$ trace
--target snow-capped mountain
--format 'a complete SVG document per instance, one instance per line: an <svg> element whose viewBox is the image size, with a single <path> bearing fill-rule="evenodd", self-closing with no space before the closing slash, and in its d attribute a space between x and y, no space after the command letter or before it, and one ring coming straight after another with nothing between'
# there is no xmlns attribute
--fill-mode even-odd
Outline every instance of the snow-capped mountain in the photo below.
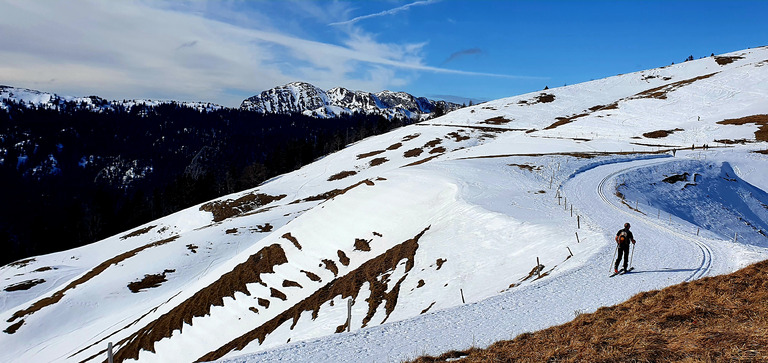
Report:
<svg viewBox="0 0 768 363"><path fill-rule="evenodd" d="M443 101L432 101L422 97L415 97L407 93L386 91L371 93L359 91L353 91L340 87L332 88L326 92L315 86L304 82L294 82L267 90L245 100L241 103L241 108L267 113L300 113L320 117L331 117L344 113L360 113L381 115L390 118L397 116L418 121L434 116L436 112L446 113L462 107L461 105Z"/></svg>
<svg viewBox="0 0 768 363"><path fill-rule="evenodd" d="M768 46L483 103L349 145L344 149L247 191L218 198L84 247L19 261L0 268L1 361L106 361L108 344L113 343L116 361L150 362L228 360L232 362L302 361L323 362L394 361L490 343L571 320L575 315L626 300L636 293L726 272L768 257L768 137ZM272 99L329 109L332 98L367 107L401 96L367 98L336 90L329 95L297 86ZM626 222L630 222L638 245L632 255L633 273L611 278L616 232Z"/></svg>

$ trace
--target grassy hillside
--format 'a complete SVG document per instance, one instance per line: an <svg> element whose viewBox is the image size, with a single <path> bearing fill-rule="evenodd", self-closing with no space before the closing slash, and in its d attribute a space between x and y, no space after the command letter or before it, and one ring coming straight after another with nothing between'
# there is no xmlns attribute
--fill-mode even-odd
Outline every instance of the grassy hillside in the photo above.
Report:
<svg viewBox="0 0 768 363"><path fill-rule="evenodd" d="M543 362L610 362L629 361L636 362L681 361L685 362L768 361L768 261L763 261L728 275L704 278L693 282L676 285L660 290L644 292L619 305L601 308L591 314L581 314L569 323L533 333L522 334L511 341L500 341L485 349L472 349L464 352L452 351L437 357L421 357L416 362L446 361L461 358L460 362L497 362L520 361Z"/></svg>

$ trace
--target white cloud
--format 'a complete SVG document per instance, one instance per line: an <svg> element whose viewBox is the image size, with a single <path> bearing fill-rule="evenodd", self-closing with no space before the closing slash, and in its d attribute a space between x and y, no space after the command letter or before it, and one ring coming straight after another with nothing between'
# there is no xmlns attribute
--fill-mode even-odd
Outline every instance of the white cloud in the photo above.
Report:
<svg viewBox="0 0 768 363"><path fill-rule="evenodd" d="M382 43L359 29L346 27L345 40L335 44L308 39L278 30L275 24L261 24L260 20L266 17L255 12L239 15L226 7L228 3L213 3L220 8L220 20L204 17L208 3L172 3L83 0L74 1L0 0L0 84L32 88L77 96L95 94L109 99L142 98L208 101L236 107L241 100L268 88L298 80L314 83L323 88L340 86L371 91L404 86L416 78L418 72L438 72L465 75L500 76L491 74L458 71L428 66L423 63L423 43L399 45ZM308 6L308 17L323 17L316 4L301 1L292 6ZM338 14L346 14L343 6L332 2ZM247 23L249 17L259 20L256 25Z"/></svg>
<svg viewBox="0 0 768 363"><path fill-rule="evenodd" d="M348 20L331 23L329 25L335 26L340 25L346 25L353 24L361 20L377 17L391 15L407 10L411 7L416 6L421 6L428 5L439 2L441 0L427 0L423 1L418 1L400 6L395 8L383 11L376 13L359 16Z"/></svg>

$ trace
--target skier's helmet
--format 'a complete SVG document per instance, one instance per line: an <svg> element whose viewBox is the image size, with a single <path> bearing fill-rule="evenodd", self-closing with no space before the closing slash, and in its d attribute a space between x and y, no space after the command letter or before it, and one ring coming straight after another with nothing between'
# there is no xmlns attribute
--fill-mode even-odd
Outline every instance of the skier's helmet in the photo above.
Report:
<svg viewBox="0 0 768 363"><path fill-rule="evenodd" d="M629 227L630 229L630 222L629 224L628 222L624 224L624 227L628 229Z"/></svg>

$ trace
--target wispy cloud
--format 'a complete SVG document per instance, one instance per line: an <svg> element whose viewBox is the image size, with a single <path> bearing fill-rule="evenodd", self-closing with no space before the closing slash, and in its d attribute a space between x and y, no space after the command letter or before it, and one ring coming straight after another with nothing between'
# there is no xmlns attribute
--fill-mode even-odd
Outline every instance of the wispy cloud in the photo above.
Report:
<svg viewBox="0 0 768 363"><path fill-rule="evenodd" d="M359 21L371 18L383 16L392 15L407 10L412 7L417 6L421 6L428 5L439 2L441 0L426 0L422 1L418 1L400 6L395 8L371 14L356 17L345 21L330 23L329 25L333 26L354 24Z"/></svg>
<svg viewBox="0 0 768 363"><path fill-rule="evenodd" d="M479 48L471 48L452 53L445 61L443 61L442 65L444 65L454 60L463 56L471 55L476 54L481 54L485 53Z"/></svg>

